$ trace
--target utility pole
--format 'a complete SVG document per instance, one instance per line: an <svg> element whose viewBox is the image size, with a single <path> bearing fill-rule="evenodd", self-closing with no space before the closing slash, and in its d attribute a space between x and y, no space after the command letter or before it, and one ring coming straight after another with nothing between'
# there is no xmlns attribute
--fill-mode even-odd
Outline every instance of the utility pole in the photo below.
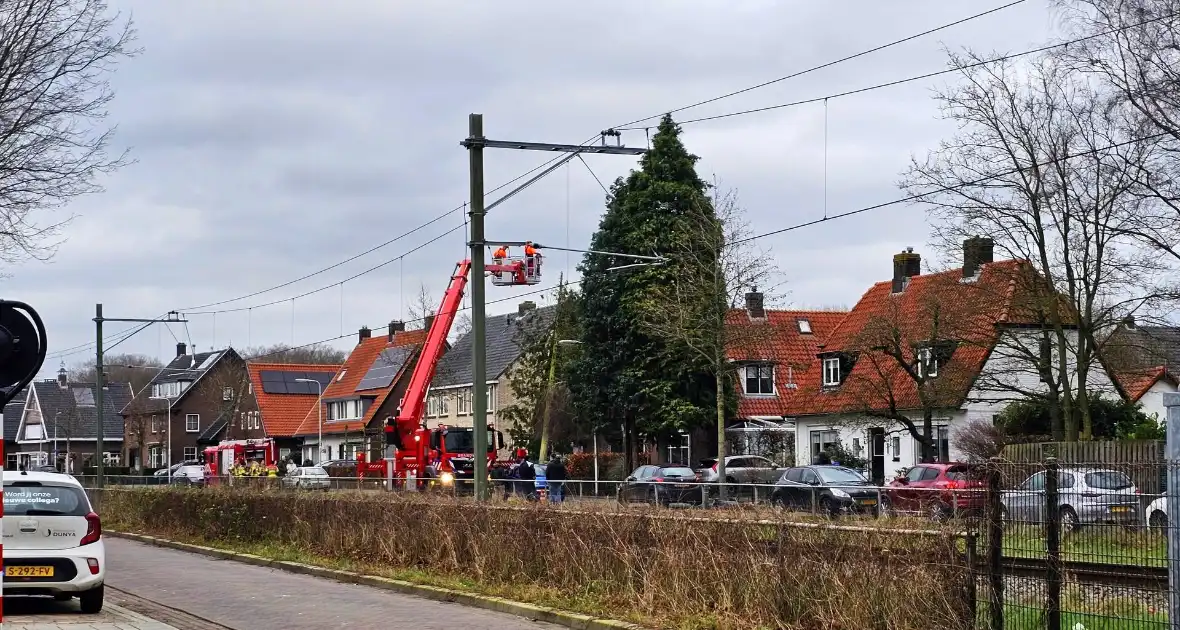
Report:
<svg viewBox="0 0 1180 630"><path fill-rule="evenodd" d="M601 145L574 145L490 140L483 136L483 114L470 113L468 137L459 144L469 151L470 191L470 233L469 242L472 267L472 303L471 307L473 346L473 399L472 404L475 458L474 479L476 500L487 499L487 411L486 354L485 249L484 219L486 215L484 203L484 166L483 149L488 148L541 151L567 154L492 204L496 206L572 159L583 153L642 155L648 150L622 146L619 132L612 129L601 132ZM607 136L617 139L615 144L609 146L606 141Z"/></svg>
<svg viewBox="0 0 1180 630"><path fill-rule="evenodd" d="M102 487L104 482L104 460L103 456L104 424L104 371L103 322L114 322L142 323L146 325L134 332L138 332L150 324L167 322L186 323L187 319L180 319L177 311L170 311L165 318L140 319L136 318L104 318L103 313L103 304L97 303L94 320L96 327L96 391L95 396L97 423L96 434L96 487ZM111 348L128 339L136 333L132 333L113 344ZM171 429L171 418L169 418L169 429Z"/></svg>

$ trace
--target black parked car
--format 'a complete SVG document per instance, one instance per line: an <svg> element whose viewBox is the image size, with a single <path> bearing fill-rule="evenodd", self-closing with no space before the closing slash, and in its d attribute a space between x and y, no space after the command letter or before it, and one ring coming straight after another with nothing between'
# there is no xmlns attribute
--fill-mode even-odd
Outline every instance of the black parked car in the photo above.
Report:
<svg viewBox="0 0 1180 630"><path fill-rule="evenodd" d="M877 514L879 506L879 490L858 472L841 466L814 465L791 468L786 471L776 484L771 496L772 504L793 509L816 510L820 513L833 516L844 512Z"/></svg>
<svg viewBox="0 0 1180 630"><path fill-rule="evenodd" d="M640 467L625 479L618 492L619 503L642 502L663 505L674 503L683 503L699 505L703 502L702 487L695 472L689 467L672 465L662 466L651 465Z"/></svg>

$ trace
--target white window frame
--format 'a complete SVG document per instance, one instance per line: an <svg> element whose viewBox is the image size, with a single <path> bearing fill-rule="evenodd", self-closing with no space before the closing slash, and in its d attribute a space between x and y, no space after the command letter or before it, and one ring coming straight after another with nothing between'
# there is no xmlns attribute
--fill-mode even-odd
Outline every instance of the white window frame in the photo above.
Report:
<svg viewBox="0 0 1180 630"><path fill-rule="evenodd" d="M934 354L932 348L924 347L917 350L917 362L916 369L920 378L937 378L939 369L937 358Z"/></svg>
<svg viewBox="0 0 1180 630"><path fill-rule="evenodd" d="M835 386L840 384L840 375L841 361L839 357L828 357L823 359L823 386Z"/></svg>
<svg viewBox="0 0 1180 630"><path fill-rule="evenodd" d="M495 397L496 389L496 384L489 384L486 389L487 404L486 413L489 414L493 414L495 410L496 396Z"/></svg>
<svg viewBox="0 0 1180 630"><path fill-rule="evenodd" d="M768 363L759 363L745 366L743 370L743 392L745 396L754 397L759 397L772 396L776 394L775 373L775 368L774 364ZM750 391L748 386L751 378L750 372L752 369L756 374L753 378L759 383L759 391ZM770 392L761 391L761 385L763 380L768 379L770 383ZM764 378L762 371L769 369L769 376Z"/></svg>
<svg viewBox="0 0 1180 630"><path fill-rule="evenodd" d="M813 331L810 320L805 318L801 318L797 320L797 328L799 333L808 335L813 334Z"/></svg>
<svg viewBox="0 0 1180 630"><path fill-rule="evenodd" d="M188 433L197 433L200 429L200 421L199 414L186 414L185 419L185 431Z"/></svg>
<svg viewBox="0 0 1180 630"><path fill-rule="evenodd" d="M234 388L227 386L223 387L223 391L222 398L223 401L232 401L233 399Z"/></svg>
<svg viewBox="0 0 1180 630"><path fill-rule="evenodd" d="M328 404L328 411L329 421L339 422L360 420L363 414L363 406L360 400L345 400L343 401L334 401Z"/></svg>
<svg viewBox="0 0 1180 630"><path fill-rule="evenodd" d="M150 424L151 430L149 431L153 434L158 433L157 415L150 415Z"/></svg>
<svg viewBox="0 0 1180 630"><path fill-rule="evenodd" d="M183 448L182 455L182 461L196 461L198 454L198 450L196 446L190 447L187 446Z"/></svg>
<svg viewBox="0 0 1180 630"><path fill-rule="evenodd" d="M472 400L472 391L469 389L464 389L457 392L456 397L456 416L468 416L472 414L471 406Z"/></svg>

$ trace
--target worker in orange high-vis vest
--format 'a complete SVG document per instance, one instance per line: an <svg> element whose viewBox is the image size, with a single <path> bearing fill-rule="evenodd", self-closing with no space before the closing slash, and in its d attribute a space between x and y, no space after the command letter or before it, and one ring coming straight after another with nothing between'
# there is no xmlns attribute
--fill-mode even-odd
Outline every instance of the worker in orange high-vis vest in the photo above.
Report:
<svg viewBox="0 0 1180 630"><path fill-rule="evenodd" d="M525 245L525 251L527 271L527 276L531 278L535 276L539 273L540 256L530 240Z"/></svg>

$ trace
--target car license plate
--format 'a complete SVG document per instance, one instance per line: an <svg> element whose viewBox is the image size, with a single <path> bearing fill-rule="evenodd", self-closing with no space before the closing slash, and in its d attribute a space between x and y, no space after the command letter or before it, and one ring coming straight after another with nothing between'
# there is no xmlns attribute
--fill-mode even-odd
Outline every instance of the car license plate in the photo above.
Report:
<svg viewBox="0 0 1180 630"><path fill-rule="evenodd" d="M863 499L858 502L862 505L869 506L873 506L877 504L877 499Z"/></svg>
<svg viewBox="0 0 1180 630"><path fill-rule="evenodd" d="M688 488L692 487L691 484L675 484L675 486L673 487L680 488Z"/></svg>
<svg viewBox="0 0 1180 630"><path fill-rule="evenodd" d="M54 567L50 566L9 566L4 568L4 575L8 577L54 577Z"/></svg>
<svg viewBox="0 0 1180 630"><path fill-rule="evenodd" d="M1111 512L1115 512L1119 513L1131 511L1128 506L1114 506L1110 508Z"/></svg>

